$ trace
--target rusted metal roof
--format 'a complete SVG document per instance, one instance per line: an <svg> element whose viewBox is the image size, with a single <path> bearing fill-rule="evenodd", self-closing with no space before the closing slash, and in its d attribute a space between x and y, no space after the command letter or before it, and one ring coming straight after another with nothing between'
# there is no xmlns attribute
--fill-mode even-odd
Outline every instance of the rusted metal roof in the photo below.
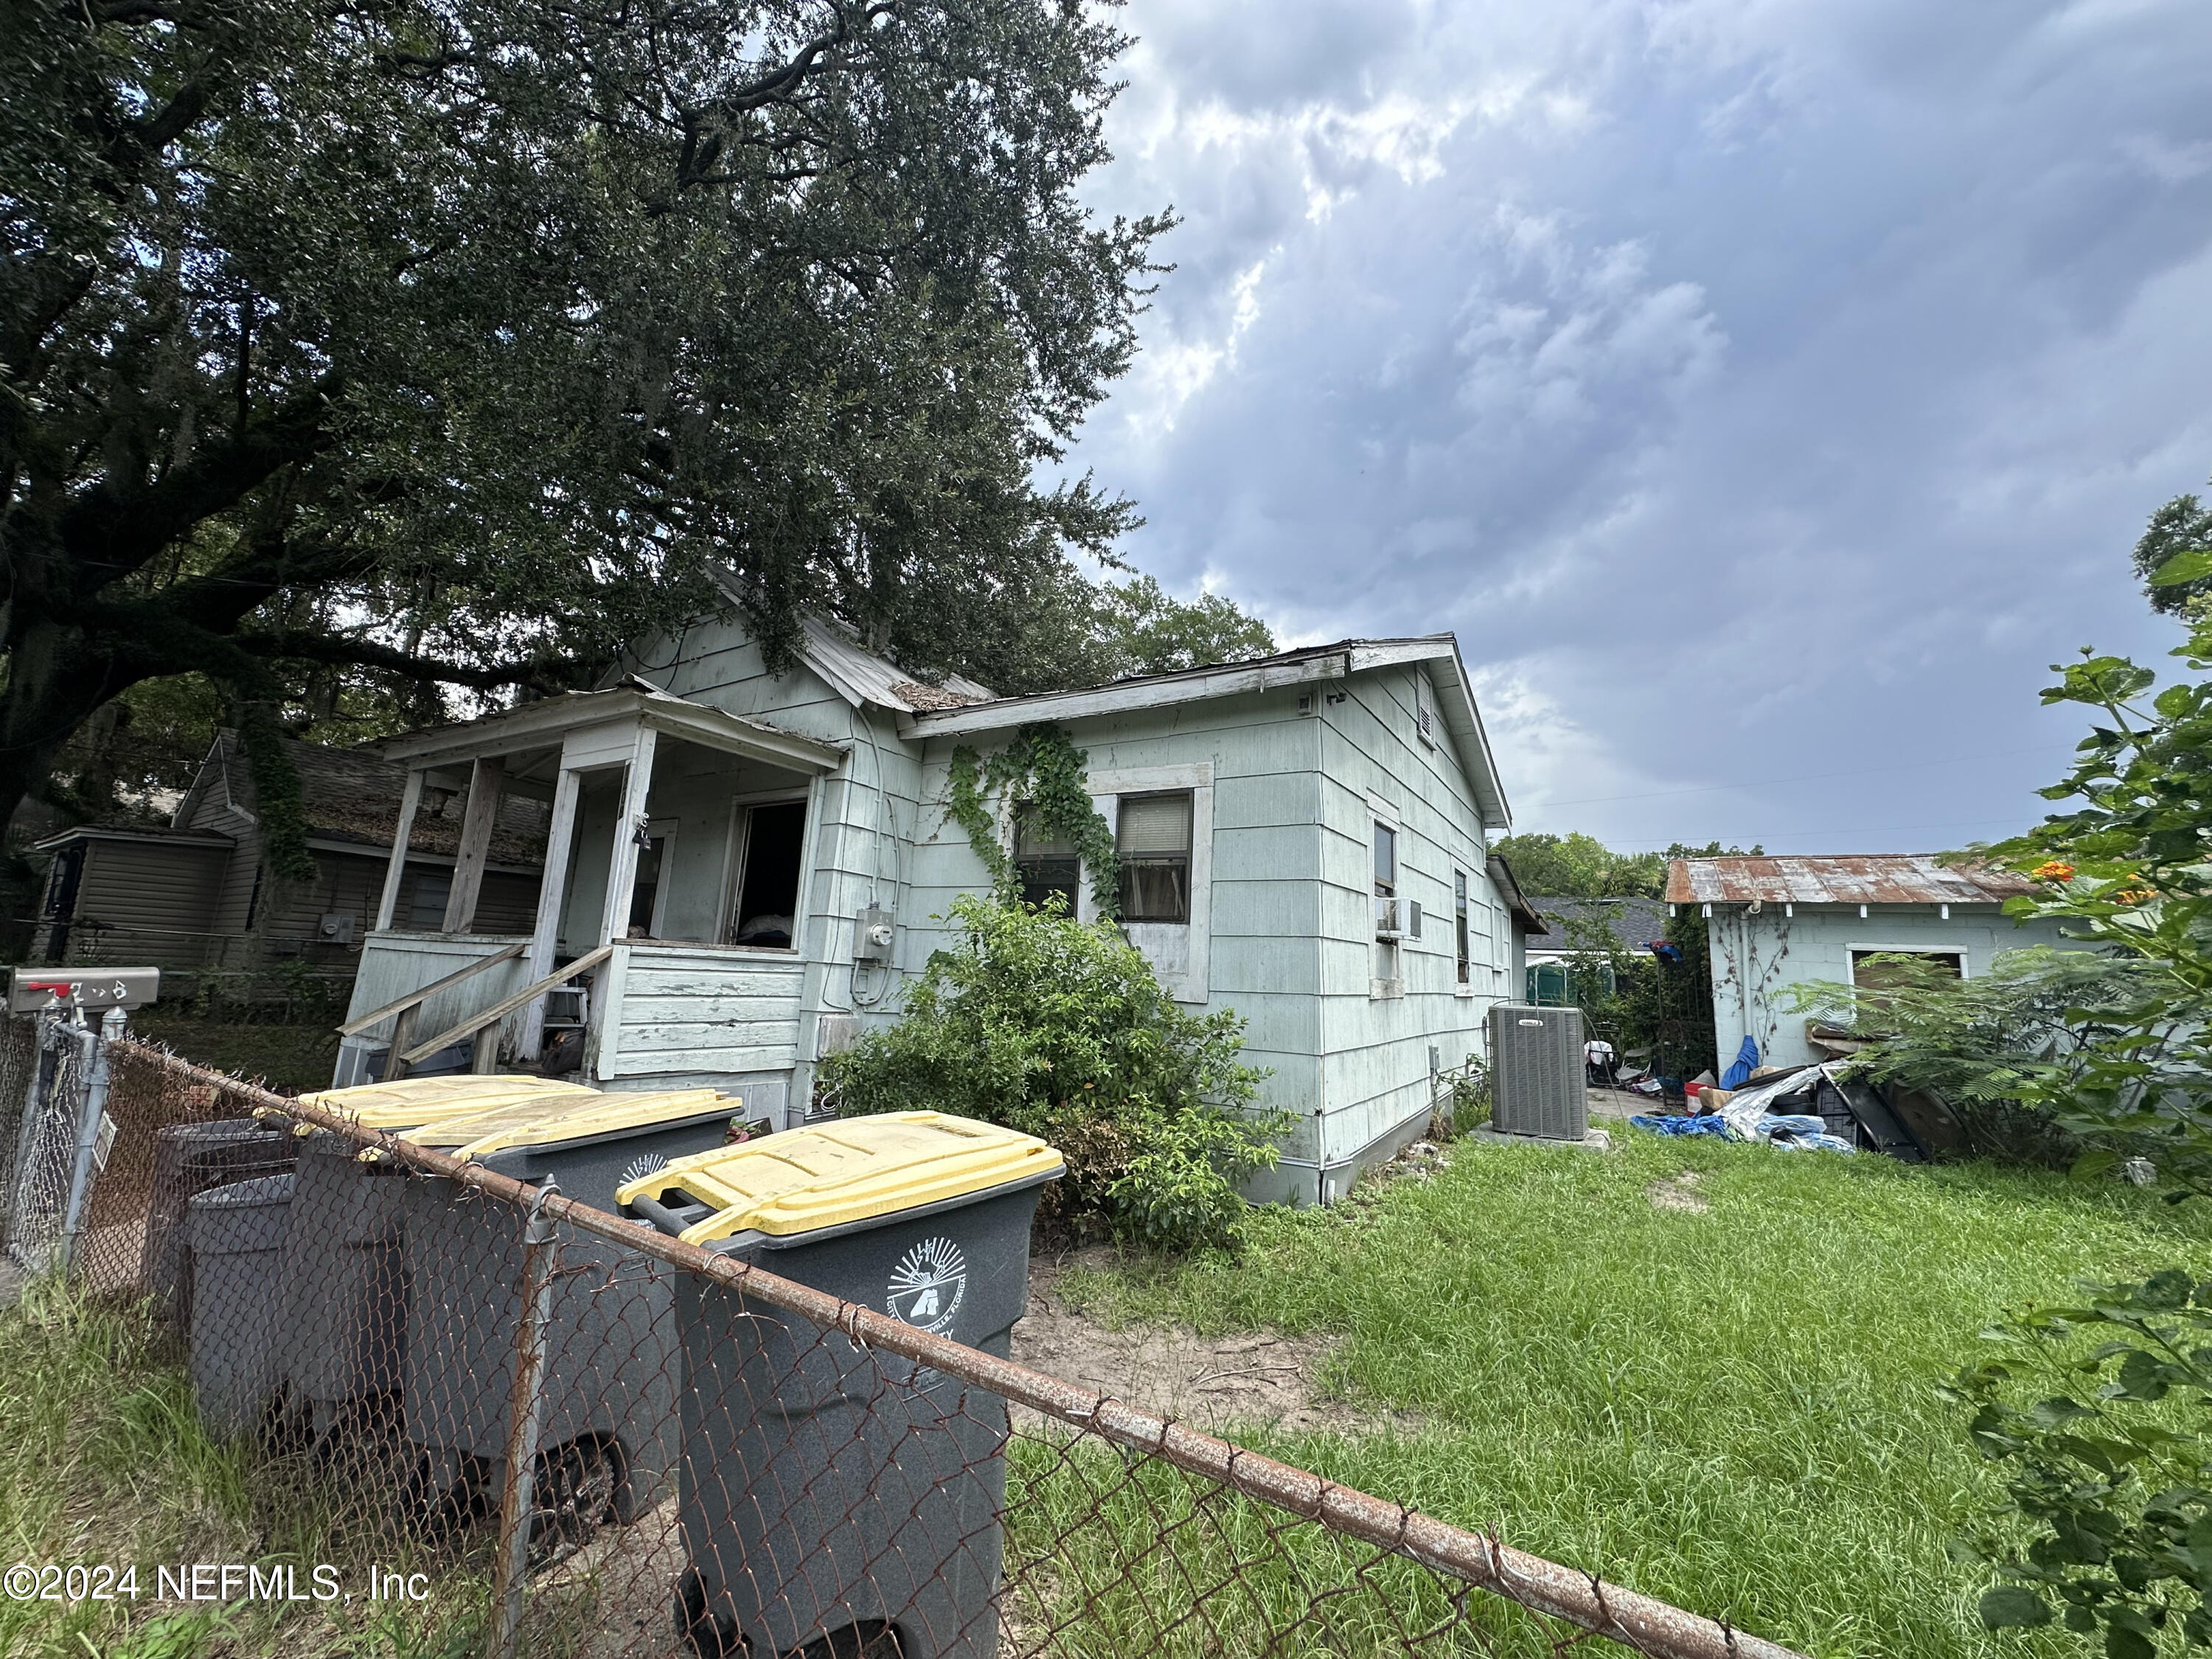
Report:
<svg viewBox="0 0 2212 1659"><path fill-rule="evenodd" d="M1946 866L1931 854L1789 857L1726 857L1674 860L1670 864L1665 896L1668 902L1925 903L1995 903L2033 890L2025 876L1985 866Z"/></svg>

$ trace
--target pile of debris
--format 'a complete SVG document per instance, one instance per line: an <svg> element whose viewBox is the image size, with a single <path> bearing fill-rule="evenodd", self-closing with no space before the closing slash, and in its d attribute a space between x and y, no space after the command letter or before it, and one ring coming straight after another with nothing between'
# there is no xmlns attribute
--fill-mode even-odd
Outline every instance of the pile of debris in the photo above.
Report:
<svg viewBox="0 0 2212 1659"><path fill-rule="evenodd" d="M1917 1091L1889 1089L1850 1073L1845 1062L1830 1061L1796 1066L1762 1068L1734 1091L1712 1086L1710 1076L1691 1082L1690 1112L1680 1115L1638 1115L1630 1121L1638 1127L1672 1136L1708 1135L1796 1150L1870 1151L1915 1164L1966 1149L1964 1130L1941 1099Z"/></svg>

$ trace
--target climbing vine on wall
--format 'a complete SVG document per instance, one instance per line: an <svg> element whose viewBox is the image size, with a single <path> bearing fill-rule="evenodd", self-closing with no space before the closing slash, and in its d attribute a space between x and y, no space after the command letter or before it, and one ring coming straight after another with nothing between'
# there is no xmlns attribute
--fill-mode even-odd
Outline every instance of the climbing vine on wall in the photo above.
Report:
<svg viewBox="0 0 2212 1659"><path fill-rule="evenodd" d="M269 866L273 874L283 880L313 880L319 871L307 844L307 830L298 775L283 748L282 730L267 702L247 702L240 708L239 726L252 781Z"/></svg>
<svg viewBox="0 0 2212 1659"><path fill-rule="evenodd" d="M1087 783L1086 757L1054 723L1037 723L1021 726L1009 747L985 759L967 745L955 748L951 763L948 817L962 829L1000 892L1011 891L1017 883L1012 862L1000 840L990 801L994 795L1012 800L1022 808L1025 823L1041 837L1071 843L1089 872L1095 904L1101 916L1118 916L1118 866L1112 830L1092 805Z"/></svg>

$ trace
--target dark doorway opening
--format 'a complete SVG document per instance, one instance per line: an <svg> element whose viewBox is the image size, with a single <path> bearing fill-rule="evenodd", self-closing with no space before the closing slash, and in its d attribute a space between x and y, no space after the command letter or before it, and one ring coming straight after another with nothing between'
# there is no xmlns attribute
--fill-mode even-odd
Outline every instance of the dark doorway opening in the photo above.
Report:
<svg viewBox="0 0 2212 1659"><path fill-rule="evenodd" d="M787 948L794 943L805 816L804 801L757 805L748 809L744 861L734 921L733 942L741 945Z"/></svg>

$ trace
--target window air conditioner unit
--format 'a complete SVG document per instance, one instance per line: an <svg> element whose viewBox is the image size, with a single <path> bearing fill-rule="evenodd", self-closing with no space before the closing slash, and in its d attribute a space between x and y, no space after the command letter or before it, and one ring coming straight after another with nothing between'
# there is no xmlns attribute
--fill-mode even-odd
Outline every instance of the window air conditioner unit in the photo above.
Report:
<svg viewBox="0 0 2212 1659"><path fill-rule="evenodd" d="M1488 1011L1493 1093L1492 1127L1501 1133L1579 1142L1588 1132L1588 1103L1585 1089L1583 1016L1579 1009L1498 1003Z"/></svg>
<svg viewBox="0 0 2212 1659"><path fill-rule="evenodd" d="M1402 902L1399 898L1377 896L1375 901L1376 935L1377 939L1394 940L1403 938L1402 918Z"/></svg>

